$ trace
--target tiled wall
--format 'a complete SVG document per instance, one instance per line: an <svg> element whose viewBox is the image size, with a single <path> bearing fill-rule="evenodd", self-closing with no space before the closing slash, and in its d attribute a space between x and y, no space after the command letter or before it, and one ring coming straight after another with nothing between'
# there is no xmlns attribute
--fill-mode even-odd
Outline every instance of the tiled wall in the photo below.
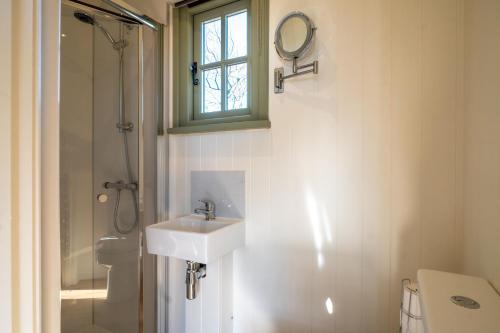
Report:
<svg viewBox="0 0 500 333"><path fill-rule="evenodd" d="M462 0L316 0L312 1L272 0L270 4L270 26L274 27L281 17L293 10L300 10L309 15L318 27L315 49L308 59L319 58L321 74L287 81L284 95L270 94L270 115L273 129L170 137L170 216L178 216L189 212L190 170L246 170L247 246L234 254L233 332L248 333L338 332L343 333L397 332L400 280L405 277L415 277L417 268L432 268L453 271L460 271L462 230L463 72ZM170 261L171 304L169 316L172 332L182 332L184 328L184 263ZM270 67L282 66L271 44Z"/></svg>

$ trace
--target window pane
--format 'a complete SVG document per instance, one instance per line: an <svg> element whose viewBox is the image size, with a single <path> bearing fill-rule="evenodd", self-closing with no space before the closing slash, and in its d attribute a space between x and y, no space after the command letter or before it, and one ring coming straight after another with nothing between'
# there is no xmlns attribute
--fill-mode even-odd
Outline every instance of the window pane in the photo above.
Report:
<svg viewBox="0 0 500 333"><path fill-rule="evenodd" d="M247 63L240 64L234 65L227 67L227 109L229 110L242 109L247 108L248 91L247 84Z"/></svg>
<svg viewBox="0 0 500 333"><path fill-rule="evenodd" d="M211 20L213 21L204 22L202 26L202 33L203 39L202 44L203 60L203 64L207 64L219 61L221 60L221 19Z"/></svg>
<svg viewBox="0 0 500 333"><path fill-rule="evenodd" d="M216 112L221 111L221 68L216 68L204 71L203 70L202 92L203 90L202 105L202 113Z"/></svg>
<svg viewBox="0 0 500 333"><path fill-rule="evenodd" d="M227 17L227 59L245 56L247 55L247 12L245 11Z"/></svg>

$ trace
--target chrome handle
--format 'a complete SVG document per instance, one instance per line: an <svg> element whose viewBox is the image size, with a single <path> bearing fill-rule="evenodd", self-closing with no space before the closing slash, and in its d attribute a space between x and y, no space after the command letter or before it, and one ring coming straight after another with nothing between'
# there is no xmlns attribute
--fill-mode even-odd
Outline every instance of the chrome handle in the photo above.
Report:
<svg viewBox="0 0 500 333"><path fill-rule="evenodd" d="M205 207L206 210L209 211L213 210L215 206L214 202L210 200L199 200L199 202L203 203Z"/></svg>
<svg viewBox="0 0 500 333"><path fill-rule="evenodd" d="M118 182L105 182L103 185L104 188L109 189L124 190L128 190L135 191L137 188L137 184L135 183L125 183L120 181Z"/></svg>

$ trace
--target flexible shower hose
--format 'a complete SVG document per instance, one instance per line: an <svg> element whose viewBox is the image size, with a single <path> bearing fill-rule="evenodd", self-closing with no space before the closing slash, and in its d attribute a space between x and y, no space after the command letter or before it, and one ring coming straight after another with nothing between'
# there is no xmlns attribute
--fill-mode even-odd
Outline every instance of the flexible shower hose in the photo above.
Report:
<svg viewBox="0 0 500 333"><path fill-rule="evenodd" d="M137 192L138 186L134 189L130 189L132 196L134 208L134 222L128 228L122 229L119 222L119 215L121 196L121 190L117 188L117 195L114 208L113 217L113 223L116 231L121 234L129 234L137 226L139 217L138 211ZM124 121L124 89L123 60L124 46L119 48L119 83L120 87L119 116L119 120ZM127 133L129 131L120 128L123 139L123 151L128 183L131 184L135 183L133 178L130 161ZM120 31L121 43L123 40L122 25L120 25ZM126 43L122 43L122 45L126 45Z"/></svg>
<svg viewBox="0 0 500 333"><path fill-rule="evenodd" d="M119 221L119 211L121 199L121 190L117 188L117 197L115 203L114 211L113 216L113 221L114 227L117 232L121 234L127 234L131 232L136 226L138 222L138 213L137 192L137 188L135 189L130 189L132 196L134 208L134 221L132 225L125 229L121 229ZM123 141L125 161L127 172L128 179L127 180L129 184L134 183L131 168L129 156L128 141L127 137L126 132L123 132Z"/></svg>

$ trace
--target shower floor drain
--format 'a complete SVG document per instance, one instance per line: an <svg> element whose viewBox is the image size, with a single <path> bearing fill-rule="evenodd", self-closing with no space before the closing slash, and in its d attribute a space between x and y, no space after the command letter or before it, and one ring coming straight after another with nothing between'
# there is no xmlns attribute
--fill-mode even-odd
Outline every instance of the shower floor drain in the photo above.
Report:
<svg viewBox="0 0 500 333"><path fill-rule="evenodd" d="M480 304L476 301L470 298L463 296L452 296L450 299L453 303L459 306L469 309L478 309L480 308Z"/></svg>

